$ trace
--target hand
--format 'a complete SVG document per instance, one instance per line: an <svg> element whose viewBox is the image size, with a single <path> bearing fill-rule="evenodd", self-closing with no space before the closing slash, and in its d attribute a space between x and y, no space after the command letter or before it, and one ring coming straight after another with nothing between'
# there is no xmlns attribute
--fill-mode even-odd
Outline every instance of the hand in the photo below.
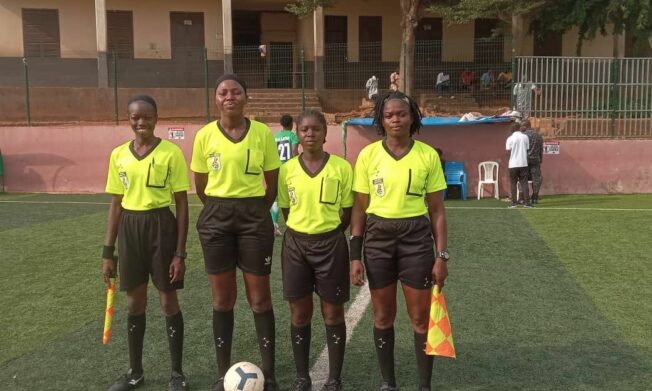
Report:
<svg viewBox="0 0 652 391"><path fill-rule="evenodd" d="M436 258L435 263L432 270L432 280L435 284L439 286L440 291L444 289L445 281L448 275L447 264L444 260L440 258Z"/></svg>
<svg viewBox="0 0 652 391"><path fill-rule="evenodd" d="M169 270L170 284L178 281L183 281L185 274L186 268L184 259L175 255L170 265Z"/></svg>
<svg viewBox="0 0 652 391"><path fill-rule="evenodd" d="M104 283L105 282L109 287L110 284L109 278L116 276L116 264L115 259L105 258L103 258L102 270Z"/></svg>
<svg viewBox="0 0 652 391"><path fill-rule="evenodd" d="M353 260L350 265L350 280L353 285L361 286L365 284L364 270L364 266L361 260Z"/></svg>

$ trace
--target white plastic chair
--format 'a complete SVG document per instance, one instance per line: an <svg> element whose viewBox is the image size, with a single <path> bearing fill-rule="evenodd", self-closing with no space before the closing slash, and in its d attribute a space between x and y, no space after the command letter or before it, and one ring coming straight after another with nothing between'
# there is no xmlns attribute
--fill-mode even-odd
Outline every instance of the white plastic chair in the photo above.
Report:
<svg viewBox="0 0 652 391"><path fill-rule="evenodd" d="M478 179L478 200L483 196L484 186L486 184L494 184L494 197L499 200L499 187L498 183L499 173L499 163L492 161L485 161L478 164L478 168L479 172Z"/></svg>

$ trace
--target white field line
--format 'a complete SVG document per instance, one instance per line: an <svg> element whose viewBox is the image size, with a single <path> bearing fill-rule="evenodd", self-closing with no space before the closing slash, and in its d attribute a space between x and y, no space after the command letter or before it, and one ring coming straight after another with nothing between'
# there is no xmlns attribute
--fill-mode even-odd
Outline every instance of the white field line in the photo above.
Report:
<svg viewBox="0 0 652 391"><path fill-rule="evenodd" d="M552 210L575 211L616 211L625 212L629 211L638 212L652 212L652 208L596 208L588 207L584 208L580 207L537 207L530 209L530 211L541 210ZM0 203L29 204L59 204L63 205L68 204L103 205L110 205L109 202L72 201L41 201L19 200L0 200ZM446 206L446 210L506 210L510 209L506 207L491 207L471 206L467 207L461 206ZM203 207L203 204L189 204L190 207Z"/></svg>
<svg viewBox="0 0 652 391"><path fill-rule="evenodd" d="M367 308L370 302L370 293L368 284L366 284L360 288L354 301L349 307L345 315L347 337L346 337L347 345L349 342L355 328L359 322ZM328 348L326 345L311 370L310 375L313 383L312 390L321 390L328 377Z"/></svg>

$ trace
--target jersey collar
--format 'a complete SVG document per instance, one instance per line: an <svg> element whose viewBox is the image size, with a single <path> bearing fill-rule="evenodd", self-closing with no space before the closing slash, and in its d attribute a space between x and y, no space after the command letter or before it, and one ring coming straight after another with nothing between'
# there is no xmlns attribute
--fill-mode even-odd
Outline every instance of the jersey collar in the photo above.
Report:
<svg viewBox="0 0 652 391"><path fill-rule="evenodd" d="M414 139L410 138L410 144L407 150L403 155L399 156L395 155L388 147L386 144L386 140L384 138L382 141L382 145L384 149L394 160L398 161L400 160L409 154L414 145L415 144Z"/></svg>
<svg viewBox="0 0 652 391"><path fill-rule="evenodd" d="M301 166L303 170L309 177L314 178L318 176L325 167L330 158L330 154L326 152L324 152L325 156L321 165L316 172L312 173L305 164L302 158L303 154L299 155L298 159Z"/></svg>
<svg viewBox="0 0 652 391"><path fill-rule="evenodd" d="M217 125L218 128L223 135L229 140L233 143L235 144L239 143L245 139L248 133L250 128L251 122L248 118L245 117L245 130L243 134L239 139L235 139L230 136L222 127L219 121L216 121Z"/></svg>
<svg viewBox="0 0 652 391"><path fill-rule="evenodd" d="M129 149L134 157L138 160L140 161L144 159L152 153L157 146L161 143L162 139L158 137L156 137L156 138L149 150L142 155L138 155L134 147L134 140L131 141L129 145Z"/></svg>

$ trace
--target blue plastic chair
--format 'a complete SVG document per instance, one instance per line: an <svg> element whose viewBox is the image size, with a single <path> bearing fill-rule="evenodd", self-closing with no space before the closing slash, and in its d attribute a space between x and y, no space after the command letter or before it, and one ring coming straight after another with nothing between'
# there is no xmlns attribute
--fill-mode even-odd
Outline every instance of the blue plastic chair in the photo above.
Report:
<svg viewBox="0 0 652 391"><path fill-rule="evenodd" d="M464 162L450 161L446 161L444 176L445 175L447 186L455 185L460 186L461 190L461 196L462 200L467 200L467 180L468 176L464 166ZM444 198L447 199L447 189L444 193Z"/></svg>

